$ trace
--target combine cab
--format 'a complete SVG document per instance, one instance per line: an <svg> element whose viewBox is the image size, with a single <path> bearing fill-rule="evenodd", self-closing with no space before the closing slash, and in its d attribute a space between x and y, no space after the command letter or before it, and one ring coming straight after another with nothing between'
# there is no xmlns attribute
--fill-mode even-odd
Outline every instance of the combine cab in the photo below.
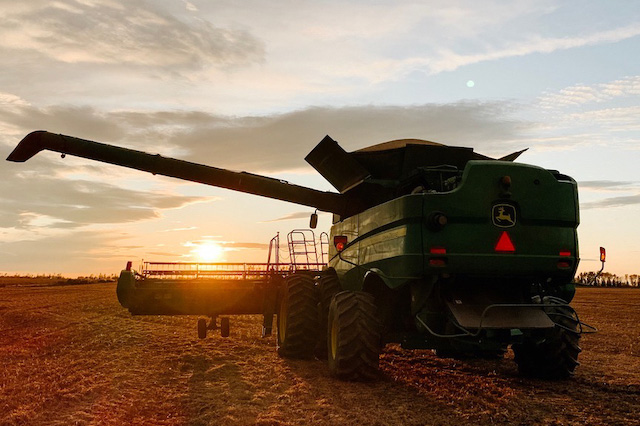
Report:
<svg viewBox="0 0 640 426"><path fill-rule="evenodd" d="M550 379L572 377L578 364L579 340L584 325L569 304L575 292L572 282L579 260L576 229L579 224L577 182L559 172L514 162L523 150L496 160L476 153L470 148L451 147L422 140L395 141L348 153L327 135L306 158L339 192L324 192L245 172L240 173L46 132L35 132L25 137L7 160L24 161L44 149L300 204L335 214L330 237L319 245L328 248L328 259L309 261L310 250L294 236L288 243L293 258L305 252L308 267L300 269L277 262L238 270L200 269L191 264L147 264L139 277L129 268L122 272L118 285L118 300L134 314L190 314L212 316L253 313L265 315L264 334L268 334L273 314L277 313L279 354L286 357L305 358L315 356L327 359L332 375L347 380L373 379L377 374L379 354L386 343L396 342L407 348L430 348L443 357L501 357L511 344L521 374ZM199 322L200 336L218 325ZM226 319L221 326L224 334L229 333Z"/></svg>

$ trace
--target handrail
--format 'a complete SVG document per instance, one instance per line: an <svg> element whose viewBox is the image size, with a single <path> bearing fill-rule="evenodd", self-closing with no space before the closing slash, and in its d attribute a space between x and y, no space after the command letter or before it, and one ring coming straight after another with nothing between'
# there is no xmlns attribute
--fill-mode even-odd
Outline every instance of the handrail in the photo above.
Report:
<svg viewBox="0 0 640 426"><path fill-rule="evenodd" d="M213 263L191 262L143 262L141 274L142 278L177 278L188 279L207 278L230 279L248 279L263 278L275 275L288 273L294 271L294 265L290 263L253 263L239 262ZM303 270L318 271L322 269L326 264L318 262L312 262L308 263L295 265L295 270Z"/></svg>

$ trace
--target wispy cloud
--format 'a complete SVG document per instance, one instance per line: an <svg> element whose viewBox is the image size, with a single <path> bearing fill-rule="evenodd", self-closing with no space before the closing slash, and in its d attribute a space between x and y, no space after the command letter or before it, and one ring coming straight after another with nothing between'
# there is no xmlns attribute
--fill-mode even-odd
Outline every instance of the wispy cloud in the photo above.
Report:
<svg viewBox="0 0 640 426"><path fill-rule="evenodd" d="M285 221L297 219L307 219L310 217L310 213L311 212L308 211L304 212L297 212L291 213L281 217L269 220L263 221L263 223L277 222L281 221Z"/></svg>
<svg viewBox="0 0 640 426"><path fill-rule="evenodd" d="M628 190L632 187L638 184L638 182L628 181L619 181L601 180L596 181L582 181L578 182L579 187L580 189L603 190L609 191Z"/></svg>
<svg viewBox="0 0 640 426"><path fill-rule="evenodd" d="M590 103L599 103L612 100L612 99L630 96L640 96L640 76L629 76L624 78L615 80L610 82L591 85L580 84L571 86L554 93L546 93L538 98L539 105L543 108L547 108L554 109L559 107L574 106ZM637 30L640 31L640 25Z"/></svg>
<svg viewBox="0 0 640 426"><path fill-rule="evenodd" d="M602 200L590 202L583 203L579 204L582 209L609 208L618 207L622 207L640 204L640 193L635 195L614 197L608 198Z"/></svg>
<svg viewBox="0 0 640 426"><path fill-rule="evenodd" d="M198 227L192 226L190 227L186 227L167 229L159 232L182 232L187 231L194 230L198 229Z"/></svg>
<svg viewBox="0 0 640 426"><path fill-rule="evenodd" d="M85 274L105 272L113 273L113 262L124 264L131 252L131 246L125 243L129 236L111 232L97 231L71 231L63 234L48 236L41 238L16 241L6 241L0 240L0 271L18 271L36 273L74 272L80 274Z"/></svg>
<svg viewBox="0 0 640 426"><path fill-rule="evenodd" d="M221 66L238 66L263 61L264 49L262 43L245 30L218 28L207 21L193 18L186 22L163 8L156 2L114 0L103 2L64 0L53 2L37 0L26 3L3 3L3 15L0 19L0 47L16 50L29 50L58 61L70 63L90 63L163 67L192 68L208 65ZM186 2L186 9L195 10L193 4Z"/></svg>
<svg viewBox="0 0 640 426"><path fill-rule="evenodd" d="M226 247L238 250L247 249L261 249L261 250L269 248L269 244L262 243L244 242L222 242L221 244Z"/></svg>
<svg viewBox="0 0 640 426"><path fill-rule="evenodd" d="M192 203L210 201L208 197L185 196L154 191L139 191L122 188L103 182L62 179L47 176L15 173L16 167L2 167L0 171L0 191L3 195L3 202L0 206L0 227L20 229L46 225L48 228L77 227L99 223L124 223L160 217L161 210L179 208Z"/></svg>
<svg viewBox="0 0 640 426"><path fill-rule="evenodd" d="M197 248L208 245L215 245L221 247L225 251L233 250L258 249L262 250L269 248L269 244L264 243L246 242L224 241L217 239L212 239L203 237L203 239L186 241L182 245L188 248Z"/></svg>
<svg viewBox="0 0 640 426"><path fill-rule="evenodd" d="M543 53L547 54L559 51L580 47L619 42L640 35L640 26L633 24L624 27L570 37L544 37L537 35L524 40L515 41L504 47L493 47L485 52L465 55L456 53L452 50L442 50L439 58L433 61L421 59L413 59L406 61L408 66L412 66L412 62L426 65L432 73L447 71L452 71L460 67L481 62L528 55L536 53Z"/></svg>

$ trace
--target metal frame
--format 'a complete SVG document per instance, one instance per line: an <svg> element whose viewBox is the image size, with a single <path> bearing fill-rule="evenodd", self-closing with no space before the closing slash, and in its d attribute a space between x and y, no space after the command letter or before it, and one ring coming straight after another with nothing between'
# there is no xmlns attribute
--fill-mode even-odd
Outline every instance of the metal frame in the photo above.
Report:
<svg viewBox="0 0 640 426"><path fill-rule="evenodd" d="M417 314L415 317L418 322L432 335L436 337L445 338L474 337L478 337L482 331L487 330L482 324L489 311L496 308L534 308L538 309L563 307L571 310L574 316L572 318L578 322L579 326L578 334L590 334L598 332L597 328L581 321L575 309L561 299L557 299L563 302L554 304L548 303L514 304L491 304L486 307L480 317L479 326L474 333L463 327L454 321L454 325L464 333L445 335L434 332ZM571 332L575 331L561 325L554 321L554 326L564 329ZM548 315L561 316L565 316L564 314L556 313L552 313L544 312ZM589 329L584 331L583 327Z"/></svg>

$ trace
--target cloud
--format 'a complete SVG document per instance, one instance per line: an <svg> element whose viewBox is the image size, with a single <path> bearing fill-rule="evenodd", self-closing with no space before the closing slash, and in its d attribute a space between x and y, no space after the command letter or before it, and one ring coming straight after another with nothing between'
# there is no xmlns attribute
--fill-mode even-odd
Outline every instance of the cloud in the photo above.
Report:
<svg viewBox="0 0 640 426"><path fill-rule="evenodd" d="M601 180L596 181L582 181L578 182L579 187L580 189L605 190L628 190L630 186L636 185L638 182L628 181L617 181Z"/></svg>
<svg viewBox="0 0 640 426"><path fill-rule="evenodd" d="M585 111L577 113L567 114L563 120L572 123L582 122L589 126L598 126L605 131L614 132L632 132L640 130L640 106L632 106L628 107L624 107L597 109L590 111Z"/></svg>
<svg viewBox="0 0 640 426"><path fill-rule="evenodd" d="M640 96L640 76L629 76L609 82L592 85L577 84L563 89L555 93L546 93L538 98L539 105L543 108L553 109L558 107L575 106L591 103L600 103L618 98L634 96Z"/></svg>
<svg viewBox="0 0 640 426"><path fill-rule="evenodd" d="M572 37L549 37L533 36L528 39L511 42L505 47L497 47L493 46L485 52L472 54L459 54L445 48L441 50L439 58L433 61L420 58L412 58L404 61L404 67L413 68L417 65L426 65L433 74L446 71L452 71L460 67L481 62L528 55L536 53L548 54L558 51L587 46L614 43L635 37L640 35L640 25L634 24L618 28Z"/></svg>
<svg viewBox="0 0 640 426"><path fill-rule="evenodd" d="M422 138L459 146L471 146L486 154L500 156L522 147L516 144L523 132L535 124L513 118L513 114L520 106L507 102L482 102L466 101L449 104L430 104L406 106L392 106L316 107L285 113L266 116L230 117L195 111L160 111L156 112L120 111L103 112L92 108L55 106L46 108L19 105L0 111L0 127L12 125L24 132L44 128L51 131L150 152L229 169L268 173L307 168L304 157L327 134L332 135L348 151L394 139L409 138ZM16 145L15 141L0 137L8 145Z"/></svg>
<svg viewBox="0 0 640 426"><path fill-rule="evenodd" d="M108 65L123 65L160 67L195 68L211 65L224 67L245 65L262 61L265 50L262 43L245 30L220 28L207 21L193 17L183 18L162 9L157 2L148 2L141 0L82 1L78 0L64 0L53 2L38 0L25 3L5 3L0 21L0 47L21 51L28 50L61 62L72 63L96 63ZM186 9L195 9L191 3L186 2Z"/></svg>
<svg viewBox="0 0 640 426"><path fill-rule="evenodd" d="M113 261L121 261L123 267L131 249L124 242L129 236L123 235L115 235L111 232L91 231L72 231L59 235L49 236L42 238L8 242L0 241L0 271L39 273L55 273L59 272L85 274L105 272L113 273Z"/></svg>
<svg viewBox="0 0 640 426"><path fill-rule="evenodd" d="M270 244L263 243L245 242L223 241L213 238L204 237L200 240L193 240L183 243L183 247L198 247L203 245L214 244L219 245L227 249L233 249L237 250L244 249L268 249Z"/></svg>
<svg viewBox="0 0 640 426"><path fill-rule="evenodd" d="M198 229L198 227L192 226L190 227L185 227L169 229L163 230L158 232L182 232L187 231L194 230Z"/></svg>
<svg viewBox="0 0 640 426"><path fill-rule="evenodd" d="M269 220L264 221L261 223L267 223L274 222L291 220L298 219L307 219L310 217L310 213L308 211L304 212L297 212L291 213L281 217Z"/></svg>
<svg viewBox="0 0 640 426"><path fill-rule="evenodd" d="M349 151L394 139L407 138L422 138L454 145L473 146L490 154L503 155L513 149L513 142L530 123L511 118L511 114L516 107L507 103L460 102L446 105L432 104L409 106L362 106L337 108L319 107L264 117L240 117L222 121L216 117L204 120L198 127L175 131L169 139L171 145L179 145L188 150L188 159L210 159L212 165L256 172L275 172L305 167L304 156L327 134L338 140L342 147Z"/></svg>
<svg viewBox="0 0 640 426"><path fill-rule="evenodd" d="M165 252L155 251L151 251L146 254L150 256L164 257L168 257L174 259L180 258L180 257L184 256L184 254L176 252Z"/></svg>
<svg viewBox="0 0 640 426"><path fill-rule="evenodd" d="M256 249L265 250L269 249L269 244L262 243L242 242L218 242L226 247L238 250L247 249Z"/></svg>
<svg viewBox="0 0 640 426"><path fill-rule="evenodd" d="M0 206L0 227L22 229L38 227L57 228L69 228L100 223L125 223L159 217L161 210L179 208L188 204L212 200L206 197L184 196L154 191L139 191L122 188L103 182L84 180L61 179L44 175L23 174L15 173L17 165L6 167L0 168L0 192L3 197L3 202Z"/></svg>
<svg viewBox="0 0 640 426"><path fill-rule="evenodd" d="M614 197L608 198L602 200L591 202L581 203L580 205L581 209L608 208L617 207L622 207L640 204L640 193L635 195Z"/></svg>

